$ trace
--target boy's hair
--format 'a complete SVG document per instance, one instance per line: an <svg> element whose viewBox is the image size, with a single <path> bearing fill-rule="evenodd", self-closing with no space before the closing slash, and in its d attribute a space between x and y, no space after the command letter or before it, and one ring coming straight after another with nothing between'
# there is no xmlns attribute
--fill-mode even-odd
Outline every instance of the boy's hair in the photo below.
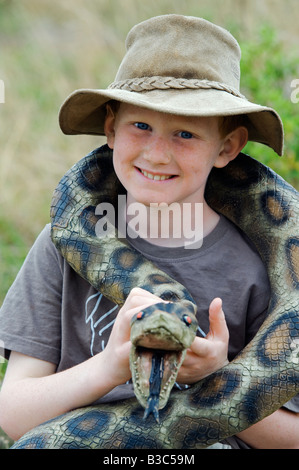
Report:
<svg viewBox="0 0 299 470"><path fill-rule="evenodd" d="M239 127L244 127L248 129L248 117L245 113L241 115L228 116L220 117L219 120L219 127L220 137L223 138Z"/></svg>
<svg viewBox="0 0 299 470"><path fill-rule="evenodd" d="M119 101L115 100L111 100L106 103L106 107L108 104L109 106L115 115L118 111L121 103Z"/></svg>
<svg viewBox="0 0 299 470"><path fill-rule="evenodd" d="M248 128L248 119L247 115L236 115L232 116L219 116L219 126L220 138L224 138L233 131L237 128L242 126ZM115 100L111 100L107 103L115 115L117 113L120 106L120 102Z"/></svg>

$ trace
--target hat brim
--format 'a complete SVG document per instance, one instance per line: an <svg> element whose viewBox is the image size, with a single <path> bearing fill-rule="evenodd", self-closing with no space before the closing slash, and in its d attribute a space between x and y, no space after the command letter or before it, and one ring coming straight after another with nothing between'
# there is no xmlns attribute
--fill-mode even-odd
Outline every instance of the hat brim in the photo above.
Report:
<svg viewBox="0 0 299 470"><path fill-rule="evenodd" d="M283 140L284 136L282 123L278 114L274 109L252 103L245 99L233 95L225 91L212 89L205 89L195 90L189 89L177 90L173 89L165 91L161 90L153 90L140 93L118 89L80 89L72 93L61 106L59 117L60 128L65 134L72 135L79 134L104 135L104 124L106 112L106 103L111 100L115 100L160 112L176 115L205 117L212 116L231 116L245 114L249 117L249 140L261 143L270 147L280 156L283 152Z"/></svg>

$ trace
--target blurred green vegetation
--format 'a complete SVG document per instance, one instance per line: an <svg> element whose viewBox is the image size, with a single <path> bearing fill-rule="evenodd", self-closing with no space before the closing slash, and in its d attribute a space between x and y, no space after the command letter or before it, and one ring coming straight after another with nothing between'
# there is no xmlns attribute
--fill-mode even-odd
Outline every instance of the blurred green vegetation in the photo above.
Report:
<svg viewBox="0 0 299 470"><path fill-rule="evenodd" d="M299 76L299 67L298 56L290 54L286 55L283 43L278 40L277 35L274 29L266 25L259 30L259 36L257 41L240 41L242 53L241 78L242 90L248 99L260 104L274 108L281 116L285 131L285 146L283 158L277 157L272 150L264 146L253 143L249 143L243 150L269 166L295 187L299 190L299 141L297 133L299 126L299 104L292 103L291 98L292 89L291 85L292 79Z"/></svg>
<svg viewBox="0 0 299 470"><path fill-rule="evenodd" d="M281 159L272 150L259 144L249 143L244 151L271 167L299 190L299 141L296 132L299 127L299 105L291 102L291 81L299 77L298 42L296 11L296 2L289 0L282 2L274 0L227 0L223 3L216 0L190 0L186 3L179 0L153 0L149 3L138 0L73 0L69 2L26 0L0 0L0 78L5 83L5 103L0 105L0 138L1 144L0 163L0 305L19 269L30 246L43 225L49 221L49 209L52 193L59 179L73 163L103 142L100 138L85 136L64 136L59 129L57 116L61 103L76 88L104 88L113 80L124 51L124 40L129 29L135 24L151 16L172 13L201 16L229 29L239 41L242 51L241 76L241 92L254 102L275 108L282 118L285 128L285 153ZM0 384L6 366L0 363Z"/></svg>
<svg viewBox="0 0 299 470"><path fill-rule="evenodd" d="M0 244L1 252L0 287L0 299L2 300L10 286L12 281L16 276L20 267L24 260L28 250L28 243L26 243L26 239L12 223L12 221L8 221L3 218L0 218Z"/></svg>

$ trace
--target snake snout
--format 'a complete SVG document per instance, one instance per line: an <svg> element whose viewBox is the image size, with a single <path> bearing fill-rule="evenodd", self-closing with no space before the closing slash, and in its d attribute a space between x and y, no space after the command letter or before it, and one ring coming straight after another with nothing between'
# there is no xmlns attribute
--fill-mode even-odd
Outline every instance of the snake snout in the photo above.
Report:
<svg viewBox="0 0 299 470"><path fill-rule="evenodd" d="M146 418L151 412L158 421L158 410L164 408L177 377L178 372L186 354L186 350L191 344L195 336L197 327L196 318L188 308L181 309L174 303L167 303L163 302L149 307L140 312L133 318L131 326L131 339L132 345L130 359L130 363L135 394L139 402L146 410L145 414Z"/></svg>
<svg viewBox="0 0 299 470"><path fill-rule="evenodd" d="M155 406L155 413L151 410L156 418L156 421L158 415L157 411L165 407L174 384L180 367L185 357L185 350L167 350L145 348L140 346L131 348L131 355L130 362L135 395L140 403L147 411L150 404L154 398ZM148 416L149 412L144 415Z"/></svg>

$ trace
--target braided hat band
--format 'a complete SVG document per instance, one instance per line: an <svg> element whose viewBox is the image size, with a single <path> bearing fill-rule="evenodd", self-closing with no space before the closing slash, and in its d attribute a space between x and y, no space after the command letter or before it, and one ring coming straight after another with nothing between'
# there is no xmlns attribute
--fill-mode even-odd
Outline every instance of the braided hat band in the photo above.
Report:
<svg viewBox="0 0 299 470"><path fill-rule="evenodd" d="M143 92L155 90L180 89L215 89L227 92L242 99L247 99L238 90L223 83L208 80L188 79L169 77L153 76L155 77L146 77L130 79L114 82L107 89L116 89L140 93Z"/></svg>
<svg viewBox="0 0 299 470"><path fill-rule="evenodd" d="M62 131L67 134L105 135L106 103L111 100L158 112L176 115L198 117L247 115L248 140L268 145L281 156L283 151L283 127L280 117L274 109L251 102L240 93L240 68L241 50L235 38L225 29L201 18L171 14L152 18L135 25L128 34L125 45L126 51L112 84L106 89L77 89L64 101L59 114L59 121Z"/></svg>

